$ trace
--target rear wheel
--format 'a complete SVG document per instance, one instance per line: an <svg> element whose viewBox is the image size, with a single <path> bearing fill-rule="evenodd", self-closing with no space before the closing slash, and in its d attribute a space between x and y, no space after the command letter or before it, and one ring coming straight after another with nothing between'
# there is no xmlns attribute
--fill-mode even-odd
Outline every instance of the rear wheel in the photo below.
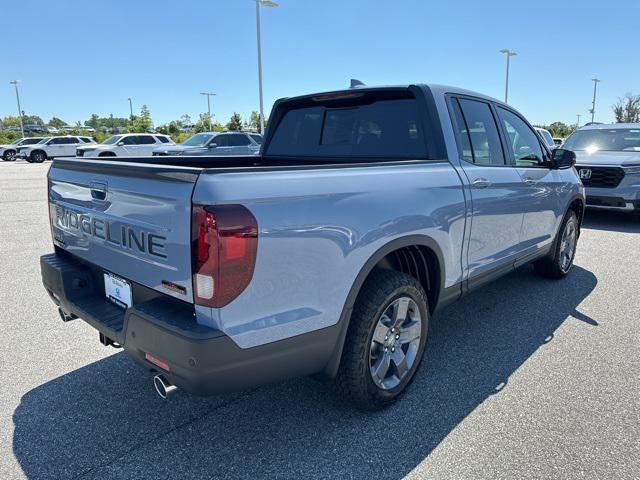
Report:
<svg viewBox="0 0 640 480"><path fill-rule="evenodd" d="M567 275L572 268L576 250L579 233L579 223L575 211L569 210L565 216L553 248L548 257L542 259L534 263L534 267L537 273L547 278L560 279Z"/></svg>
<svg viewBox="0 0 640 480"><path fill-rule="evenodd" d="M391 270L375 270L364 284L354 307L336 383L339 390L359 407L370 410L381 409L395 402L404 392L413 379L423 356L428 328L429 314L426 294L417 280L409 275Z"/></svg>
<svg viewBox="0 0 640 480"><path fill-rule="evenodd" d="M15 161L16 159L16 151L12 150L6 150L3 155L3 157L2 157L4 161Z"/></svg>
<svg viewBox="0 0 640 480"><path fill-rule="evenodd" d="M37 150L33 152L32 152L30 156L31 159L33 163L40 163L44 162L47 158L47 156L45 152L41 150Z"/></svg>
<svg viewBox="0 0 640 480"><path fill-rule="evenodd" d="M104 152L97 155L100 157L116 157L116 154L112 152Z"/></svg>

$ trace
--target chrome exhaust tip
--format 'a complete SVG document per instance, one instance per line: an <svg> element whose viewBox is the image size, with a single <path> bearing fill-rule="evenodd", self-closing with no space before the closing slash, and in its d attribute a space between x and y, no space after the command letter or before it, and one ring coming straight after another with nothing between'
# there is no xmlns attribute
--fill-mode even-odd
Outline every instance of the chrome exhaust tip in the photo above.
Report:
<svg viewBox="0 0 640 480"><path fill-rule="evenodd" d="M178 387L174 385L169 382L161 375L157 375L153 377L153 381L154 387L156 391L161 398L165 399L174 392L178 390Z"/></svg>

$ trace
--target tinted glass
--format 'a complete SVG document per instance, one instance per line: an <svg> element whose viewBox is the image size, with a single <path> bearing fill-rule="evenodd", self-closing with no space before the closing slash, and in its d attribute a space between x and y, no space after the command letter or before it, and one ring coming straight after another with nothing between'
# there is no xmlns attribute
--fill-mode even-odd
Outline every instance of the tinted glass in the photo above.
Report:
<svg viewBox="0 0 640 480"><path fill-rule="evenodd" d="M171 141L168 137L162 136L158 136L156 138L161 141L159 142L166 143L170 143Z"/></svg>
<svg viewBox="0 0 640 480"><path fill-rule="evenodd" d="M181 144L187 146L203 146L212 138L211 134L200 133L190 137Z"/></svg>
<svg viewBox="0 0 640 480"><path fill-rule="evenodd" d="M120 136L111 136L102 142L102 144L109 145L115 144L119 142L122 137Z"/></svg>
<svg viewBox="0 0 640 480"><path fill-rule="evenodd" d="M571 150L606 151L617 151L640 152L640 128L630 129L617 128L615 129L605 129L579 130L570 135L563 145L563 148Z"/></svg>
<svg viewBox="0 0 640 480"><path fill-rule="evenodd" d="M25 139L21 144L22 145L30 145L39 143L42 139L43 138L27 138L29 139Z"/></svg>
<svg viewBox="0 0 640 480"><path fill-rule="evenodd" d="M141 135L142 136L138 136L138 140L137 143L141 145L146 145L155 144L156 142L155 138L151 136Z"/></svg>
<svg viewBox="0 0 640 480"><path fill-rule="evenodd" d="M415 159L426 158L426 148L419 119L417 103L412 97L399 99L379 100L364 104L335 108L329 106L310 106L288 110L277 127L269 145L267 155L323 157L368 157L390 159Z"/></svg>
<svg viewBox="0 0 640 480"><path fill-rule="evenodd" d="M238 134L234 135L229 135L229 145L232 146L246 146L250 144L250 140L249 139L246 135L241 134Z"/></svg>
<svg viewBox="0 0 640 480"><path fill-rule="evenodd" d="M543 151L538 137L532 129L518 116L512 112L498 107L498 114L508 137L509 148L515 159L515 165L524 167L541 165L544 162Z"/></svg>
<svg viewBox="0 0 640 480"><path fill-rule="evenodd" d="M139 136L135 136L131 135L133 136L126 136L121 138L120 142L121 142L125 145L131 146L133 145L137 145L139 144L138 140Z"/></svg>
<svg viewBox="0 0 640 480"><path fill-rule="evenodd" d="M260 135L255 134L251 134L250 136L257 144L261 145L262 143L262 136Z"/></svg>
<svg viewBox="0 0 640 480"><path fill-rule="evenodd" d="M452 99L452 106L454 114L454 127L458 144L460 158L471 163L473 162L473 156L471 147L469 134L467 130L464 118L457 99Z"/></svg>
<svg viewBox="0 0 640 480"><path fill-rule="evenodd" d="M81 140L86 143L92 143L93 139L89 137L80 137Z"/></svg>
<svg viewBox="0 0 640 480"><path fill-rule="evenodd" d="M229 146L229 141L228 139L229 135L216 135L212 142L216 144L219 147L225 147Z"/></svg>
<svg viewBox="0 0 640 480"><path fill-rule="evenodd" d="M496 166L505 165L500 139L495 121L489 105L484 102L466 99L459 99L460 104L465 122L465 126L469 136L472 149L473 163L480 165L491 165Z"/></svg>

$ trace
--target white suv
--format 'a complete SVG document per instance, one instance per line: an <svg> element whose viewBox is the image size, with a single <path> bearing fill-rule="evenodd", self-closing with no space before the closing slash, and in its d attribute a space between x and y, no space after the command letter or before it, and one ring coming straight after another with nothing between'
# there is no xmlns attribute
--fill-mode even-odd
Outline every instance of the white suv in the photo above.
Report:
<svg viewBox="0 0 640 480"><path fill-rule="evenodd" d="M139 156L151 156L154 149L161 146L172 145L176 145L168 136L157 134L143 134L138 133L134 134L113 135L100 144L94 145L79 146L75 152L77 157L109 157L122 156L126 157Z"/></svg>
<svg viewBox="0 0 640 480"><path fill-rule="evenodd" d="M25 146L37 144L43 140L43 137L31 137L29 138L21 138L16 140L9 144L0 145L0 158L5 161L14 161L16 158L17 148L21 146Z"/></svg>
<svg viewBox="0 0 640 480"><path fill-rule="evenodd" d="M17 148L16 158L25 158L29 163L40 163L48 159L52 159L58 157L74 157L77 145L95 144L95 142L91 137L81 136L53 136L43 138L40 142L34 145L22 146Z"/></svg>

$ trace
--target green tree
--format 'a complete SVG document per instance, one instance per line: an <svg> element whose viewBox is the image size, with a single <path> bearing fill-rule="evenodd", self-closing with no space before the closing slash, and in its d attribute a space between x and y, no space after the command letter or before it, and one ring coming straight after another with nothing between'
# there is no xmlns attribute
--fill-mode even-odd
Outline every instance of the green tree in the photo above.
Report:
<svg viewBox="0 0 640 480"><path fill-rule="evenodd" d="M617 123L636 123L640 122L640 95L635 95L628 93L623 97L619 98L618 102L612 106Z"/></svg>
<svg viewBox="0 0 640 480"><path fill-rule="evenodd" d="M59 118L54 116L55 117L52 117L48 123L49 126L57 128L61 128L68 125L67 124L67 123Z"/></svg>
<svg viewBox="0 0 640 480"><path fill-rule="evenodd" d="M91 115L90 119L85 121L85 125L93 128L97 130L100 128L100 117L95 113Z"/></svg>
<svg viewBox="0 0 640 480"><path fill-rule="evenodd" d="M575 126L566 124L563 122L557 121L547 125L536 125L536 127L543 128L547 130L551 133L553 137L565 138L571 134Z"/></svg>
<svg viewBox="0 0 640 480"><path fill-rule="evenodd" d="M193 123L191 118L190 115L186 114L183 114L180 118L180 124L183 125L189 125Z"/></svg>
<svg viewBox="0 0 640 480"><path fill-rule="evenodd" d="M150 112L147 106L143 104L139 115L133 115L130 120L127 128L130 133L141 133L145 132L153 126L153 121L152 121Z"/></svg>
<svg viewBox="0 0 640 480"><path fill-rule="evenodd" d="M226 126L228 130L233 131L238 131L242 130L242 120L240 115L236 112L234 112Z"/></svg>
<svg viewBox="0 0 640 480"><path fill-rule="evenodd" d="M41 117L40 117L36 115L23 115L23 121L25 125L38 125L43 126L44 122Z"/></svg>
<svg viewBox="0 0 640 480"><path fill-rule="evenodd" d="M260 117L258 112L256 111L252 111L250 115L250 118L247 124L250 129L257 131L259 131L260 127Z"/></svg>
<svg viewBox="0 0 640 480"><path fill-rule="evenodd" d="M2 119L2 120L1 124L5 127L19 127L20 125L20 118L17 116L7 116Z"/></svg>
<svg viewBox="0 0 640 480"><path fill-rule="evenodd" d="M195 130L199 133L200 132L211 131L212 125L212 120L211 116L207 113L199 114L199 118L196 124Z"/></svg>

